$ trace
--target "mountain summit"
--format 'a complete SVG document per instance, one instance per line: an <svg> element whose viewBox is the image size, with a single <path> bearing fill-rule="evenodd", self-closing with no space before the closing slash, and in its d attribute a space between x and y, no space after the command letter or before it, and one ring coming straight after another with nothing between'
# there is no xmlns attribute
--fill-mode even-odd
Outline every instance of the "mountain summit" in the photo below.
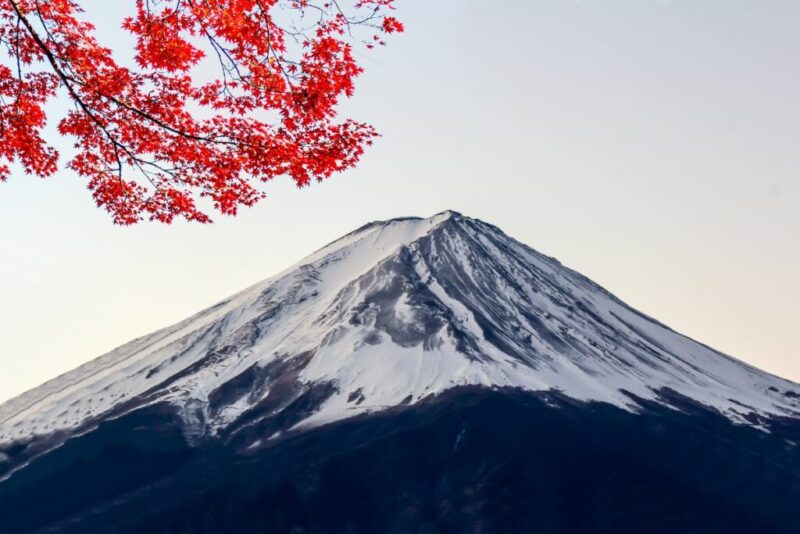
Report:
<svg viewBox="0 0 800 534"><path fill-rule="evenodd" d="M1 405L0 415L0 506L14 495L35 491L56 469L76 469L77 457L61 458L87 439L130 444L168 434L170 443L185 443L186 451L224 450L239 460L274 453L289 442L352 425L351 430L391 420L406 428L436 415L446 418L483 398L540 402L543 412L613 413L616 421L640 421L657 416L729 429L757 442L779 443L791 449L790 464L797 477L796 433L800 415L800 387L710 349L636 311L588 279L507 236L493 225L449 211L426 218L406 218L370 223L319 250L283 272L249 288L184 321L134 341ZM75 514L97 503L83 502L62 513ZM113 464L100 445L95 453ZM456 449L463 438L466 426L457 432Z"/></svg>

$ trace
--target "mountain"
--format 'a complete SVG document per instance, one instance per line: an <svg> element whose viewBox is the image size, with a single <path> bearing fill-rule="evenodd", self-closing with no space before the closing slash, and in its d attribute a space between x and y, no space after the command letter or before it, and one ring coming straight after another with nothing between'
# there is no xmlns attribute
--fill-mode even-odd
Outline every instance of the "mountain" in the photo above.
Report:
<svg viewBox="0 0 800 534"><path fill-rule="evenodd" d="M317 251L294 266L182 322L133 341L0 406L0 523L3 531L326 532L508 532L798 531L795 506L800 498L800 387L704 346L639 313L590 280L505 235L496 227L449 210L426 219L407 218L371 223Z"/></svg>

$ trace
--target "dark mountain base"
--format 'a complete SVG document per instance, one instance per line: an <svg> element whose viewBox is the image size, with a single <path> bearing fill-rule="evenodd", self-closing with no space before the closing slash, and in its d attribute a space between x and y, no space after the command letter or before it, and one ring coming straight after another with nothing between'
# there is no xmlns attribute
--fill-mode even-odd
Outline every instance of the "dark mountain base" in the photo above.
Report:
<svg viewBox="0 0 800 534"><path fill-rule="evenodd" d="M786 426L770 434L734 425L715 414L695 412L688 415L652 406L646 414L633 415L606 405L580 405L560 398L473 390L454 391L424 404L336 424L275 442L271 446L242 455L212 442L193 448L185 446L177 420L161 407L112 421L48 454L0 484L0 531L137 532L594 532L797 532L800 497L800 447L789 442L800 438L798 426Z"/></svg>

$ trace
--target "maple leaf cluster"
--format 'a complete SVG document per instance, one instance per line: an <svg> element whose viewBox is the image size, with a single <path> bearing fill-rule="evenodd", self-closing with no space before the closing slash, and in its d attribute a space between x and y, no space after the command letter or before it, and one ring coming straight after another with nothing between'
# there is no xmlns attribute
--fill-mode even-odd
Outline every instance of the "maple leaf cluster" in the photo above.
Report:
<svg viewBox="0 0 800 534"><path fill-rule="evenodd" d="M124 66L94 36L94 28L76 0L1 0L0 5L0 40L6 52L0 61L0 181L6 180L15 161L29 174L45 178L58 171L58 153L42 135L48 118L45 107L52 98L69 98L72 109L58 122L58 132L75 140L75 155L67 165L85 179L96 203L111 214L115 223L126 225L147 219L170 223L177 217L200 222L211 221L201 203L230 216L264 198L258 184L287 175L300 187L355 165L377 134L370 125L337 117L337 104L343 96L352 96L355 78L363 71L354 58L354 46L384 44L383 35L404 31L401 22L388 14L394 0L350 0L314 2L310 0L136 0L135 14L124 20L123 28L136 38L135 65ZM198 76L200 64L213 63L215 76Z"/></svg>

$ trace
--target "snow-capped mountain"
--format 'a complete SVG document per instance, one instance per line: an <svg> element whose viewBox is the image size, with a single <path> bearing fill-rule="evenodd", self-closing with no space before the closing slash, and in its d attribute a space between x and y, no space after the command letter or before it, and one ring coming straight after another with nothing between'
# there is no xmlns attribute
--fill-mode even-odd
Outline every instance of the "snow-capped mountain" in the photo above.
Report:
<svg viewBox="0 0 800 534"><path fill-rule="evenodd" d="M586 278L506 236L494 226L448 211L426 219L407 218L369 224L329 245L280 274L254 286L178 324L136 340L0 406L0 444L77 429L99 417L165 401L180 410L190 434L213 434L279 394L281 398L270 403L279 409L310 390L321 390L315 407L292 427L309 427L397 405L413 403L457 386L470 385L538 391L554 389L577 400L607 402L635 412L640 398L668 403L673 392L718 410L735 421L758 424L763 417L800 417L800 388L686 338L629 307Z"/></svg>
<svg viewBox="0 0 800 534"><path fill-rule="evenodd" d="M181 433L191 447L203 449L216 442L247 456L331 423L417 410L462 391L506 392L512 396L533 393L553 405L601 406L634 416L659 410L678 415L699 411L767 436L778 426L800 422L800 387L715 351L676 332L633 309L590 280L505 235L495 226L448 211L426 218L406 218L368 224L321 249L285 271L243 291L182 322L133 341L0 406L0 476L12 482L56 449L98 433L97 428L156 412L174 414Z"/></svg>

